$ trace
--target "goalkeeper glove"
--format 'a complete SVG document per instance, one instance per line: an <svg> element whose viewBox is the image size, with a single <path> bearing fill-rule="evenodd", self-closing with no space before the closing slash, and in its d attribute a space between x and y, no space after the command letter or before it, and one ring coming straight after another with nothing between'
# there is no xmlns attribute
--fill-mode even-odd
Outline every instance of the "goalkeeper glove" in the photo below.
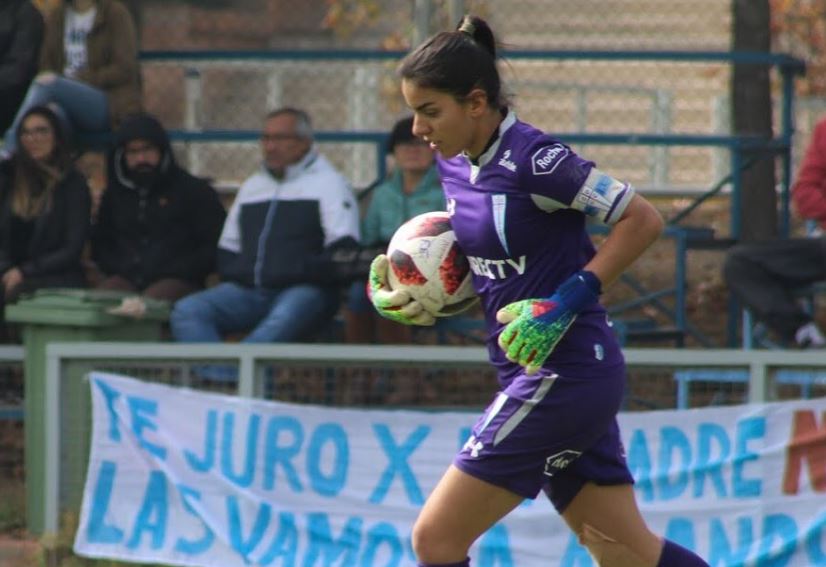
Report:
<svg viewBox="0 0 826 567"><path fill-rule="evenodd" d="M539 370L578 315L585 307L597 301L601 291L601 282L592 272L580 271L564 281L550 298L538 299L527 299L508 304L497 312L497 321L506 325L499 335L498 343L505 353L508 359L525 367L528 375L534 374Z"/></svg>
<svg viewBox="0 0 826 567"><path fill-rule="evenodd" d="M381 254L374 258L371 264L368 280L368 294L374 307L381 316L405 325L418 325L427 326L435 324L435 317L424 309L421 303L412 299L409 293L404 290L391 290L388 284L387 277L389 262L387 255Z"/></svg>

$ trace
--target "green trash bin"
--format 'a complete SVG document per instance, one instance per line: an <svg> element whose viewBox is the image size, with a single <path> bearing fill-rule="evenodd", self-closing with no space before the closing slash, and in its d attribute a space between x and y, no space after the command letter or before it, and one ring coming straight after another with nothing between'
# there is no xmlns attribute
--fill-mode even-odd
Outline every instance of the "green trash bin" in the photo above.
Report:
<svg viewBox="0 0 826 567"><path fill-rule="evenodd" d="M80 342L113 341L147 342L160 340L164 322L168 320L169 302L145 299L147 310L141 319L107 313L108 309L118 306L124 298L134 296L134 293L103 290L65 289L43 289L23 298L5 309L6 321L20 324L25 352L24 366L25 370L24 404L25 412L25 454L27 522L29 531L41 535L45 529L44 501L45 483L45 466L43 455L46 440L44 423L46 375L46 345L52 342ZM66 394L78 396L77 392Z"/></svg>

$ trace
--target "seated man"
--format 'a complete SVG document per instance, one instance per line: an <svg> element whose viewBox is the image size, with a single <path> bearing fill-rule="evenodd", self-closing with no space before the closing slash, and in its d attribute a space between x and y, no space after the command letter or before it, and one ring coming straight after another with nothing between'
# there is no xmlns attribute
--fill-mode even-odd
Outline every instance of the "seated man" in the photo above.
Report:
<svg viewBox="0 0 826 567"><path fill-rule="evenodd" d="M727 253L724 269L725 279L732 293L764 323L775 333L783 344L803 348L826 348L826 340L810 313L803 309L795 295L797 291L814 283L826 281L826 237L820 235L815 237L780 239L737 245ZM792 199L798 214L805 219L817 222L821 228L826 228L826 119L821 119L816 126L812 142L808 148L792 189Z"/></svg>
<svg viewBox="0 0 826 567"><path fill-rule="evenodd" d="M147 298L173 301L203 288L206 277L215 270L216 246L226 214L217 194L208 182L195 177L176 164L167 134L160 122L148 114L136 114L127 118L119 128L109 159L107 188L103 195L92 235L92 256L103 276L96 288L137 292Z"/></svg>
<svg viewBox="0 0 826 567"><path fill-rule="evenodd" d="M340 287L328 284L322 270L317 269L318 261L333 247L344 241L357 242L359 231L358 211L354 197L345 179L314 146L311 122L306 113L293 107L272 111L266 118L261 138L264 166L242 184L227 217L218 246L219 273L223 283L178 301L174 306L170 323L175 340L183 342L219 341L228 333L248 332L243 342L286 342L306 339L335 313Z"/></svg>

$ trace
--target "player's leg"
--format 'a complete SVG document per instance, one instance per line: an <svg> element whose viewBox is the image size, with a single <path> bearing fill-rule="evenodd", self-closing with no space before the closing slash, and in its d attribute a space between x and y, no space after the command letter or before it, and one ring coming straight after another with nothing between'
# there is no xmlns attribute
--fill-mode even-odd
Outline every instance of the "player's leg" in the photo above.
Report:
<svg viewBox="0 0 826 567"><path fill-rule="evenodd" d="M600 567L708 567L707 563L691 551L667 540L662 539L649 530L637 506L632 484L601 486L588 482L582 488L563 514L565 521L579 535L581 543L586 546Z"/></svg>
<svg viewBox="0 0 826 567"><path fill-rule="evenodd" d="M467 551L474 540L526 498L534 498L555 470L562 470L599 439L612 421L622 395L622 374L610 379L565 377L543 371L534 375L518 374L506 385L473 428L472 435L428 500L414 529L414 548L422 566L465 565Z"/></svg>
<svg viewBox="0 0 826 567"><path fill-rule="evenodd" d="M537 452L538 429L546 430L549 412L537 408L546 399L557 376L518 376L497 396L472 428L472 435L428 498L413 529L413 544L420 566L439 567L468 565L467 554L469 548L478 537L527 497L534 498L541 488L544 452Z"/></svg>
<svg viewBox="0 0 826 567"><path fill-rule="evenodd" d="M467 566L467 552L476 539L517 506L524 497L469 475L451 465L428 498L413 528L413 546L420 566Z"/></svg>
<svg viewBox="0 0 826 567"><path fill-rule="evenodd" d="M700 567L708 565L691 552L669 542L665 542L649 529L638 508L633 488L633 480L625 460L618 426L615 419L604 435L568 467L550 478L545 489L555 507L601 567Z"/></svg>
<svg viewBox="0 0 826 567"><path fill-rule="evenodd" d="M586 546L600 567L656 567L661 551L662 543L659 537L649 530L636 505L633 489L631 484L607 486L601 486L591 483L586 483L563 513L563 517L572 530L579 536L580 543Z"/></svg>

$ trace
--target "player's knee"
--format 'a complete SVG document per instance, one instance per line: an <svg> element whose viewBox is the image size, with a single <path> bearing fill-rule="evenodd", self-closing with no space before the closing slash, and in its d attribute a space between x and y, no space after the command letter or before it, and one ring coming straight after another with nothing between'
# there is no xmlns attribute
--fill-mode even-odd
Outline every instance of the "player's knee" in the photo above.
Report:
<svg viewBox="0 0 826 567"><path fill-rule="evenodd" d="M463 557L467 549L462 550L455 540L432 523L417 521L412 530L412 547L419 562L436 565L441 564L455 562L457 556Z"/></svg>
<svg viewBox="0 0 826 567"><path fill-rule="evenodd" d="M637 553L626 544L616 540L606 535L587 524L583 524L578 533L580 543L586 547L596 563L600 567L643 567L656 565L656 560L647 560Z"/></svg>

